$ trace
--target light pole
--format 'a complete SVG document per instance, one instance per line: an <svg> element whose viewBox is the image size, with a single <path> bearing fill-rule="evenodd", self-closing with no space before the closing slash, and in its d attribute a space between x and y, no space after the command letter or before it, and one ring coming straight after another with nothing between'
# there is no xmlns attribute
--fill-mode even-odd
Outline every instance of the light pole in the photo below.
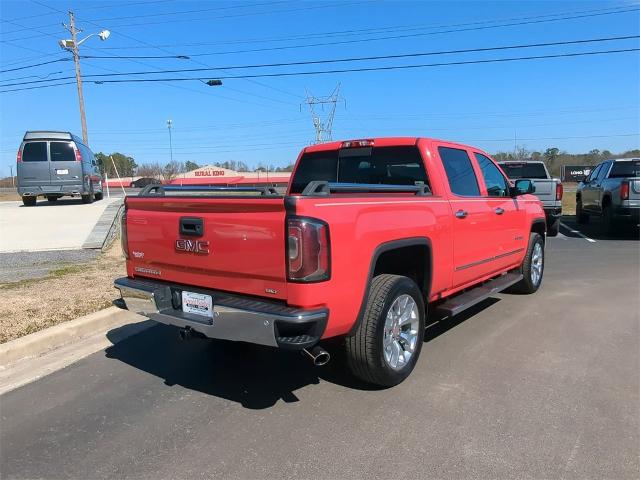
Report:
<svg viewBox="0 0 640 480"><path fill-rule="evenodd" d="M172 126L172 120L170 119L166 121L168 129L169 134L170 154L170 161L173 162L172 145L172 136L171 132Z"/></svg>
<svg viewBox="0 0 640 480"><path fill-rule="evenodd" d="M69 26L64 25L71 33L71 39L61 40L58 43L62 48L71 52L74 60L79 103L81 120L83 142L88 145L88 138L85 111L80 67L79 56L79 46L89 38L96 35L103 41L109 37L110 33L108 30L104 30L97 34L91 34L78 42L77 35L81 30L76 29L75 22L74 13L69 10L69 18L70 22Z"/></svg>
<svg viewBox="0 0 640 480"><path fill-rule="evenodd" d="M12 185L12 188L15 188L15 180L13 174L13 168L11 164L9 167L10 169Z"/></svg>

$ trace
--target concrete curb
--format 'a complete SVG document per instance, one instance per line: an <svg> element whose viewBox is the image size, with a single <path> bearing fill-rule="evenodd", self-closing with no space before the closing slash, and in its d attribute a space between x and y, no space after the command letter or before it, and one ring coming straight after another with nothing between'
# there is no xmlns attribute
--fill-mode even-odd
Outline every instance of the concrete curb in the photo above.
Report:
<svg viewBox="0 0 640 480"><path fill-rule="evenodd" d="M116 327L131 323L141 322L147 318L113 306L105 309L25 336L0 345L0 368L4 368L19 361L29 358L40 356L50 351L77 340L109 331Z"/></svg>
<svg viewBox="0 0 640 480"><path fill-rule="evenodd" d="M118 199L109 204L104 211L94 226L88 237L85 240L81 248L86 249L102 249L107 244L114 225L119 217L120 210L124 203L124 199Z"/></svg>

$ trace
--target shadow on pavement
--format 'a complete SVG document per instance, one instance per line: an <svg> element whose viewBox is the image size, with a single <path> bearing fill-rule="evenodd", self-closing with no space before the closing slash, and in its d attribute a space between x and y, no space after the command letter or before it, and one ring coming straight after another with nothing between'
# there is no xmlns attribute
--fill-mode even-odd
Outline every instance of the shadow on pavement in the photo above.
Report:
<svg viewBox="0 0 640 480"><path fill-rule="evenodd" d="M73 197L68 197L70 198L63 197L54 202L50 202L45 199L38 199L38 200L35 206L31 206L19 205L19 208L28 208L51 207L58 207L72 205L78 205L83 204L82 199Z"/></svg>
<svg viewBox="0 0 640 480"><path fill-rule="evenodd" d="M637 225L629 224L621 224L617 226L615 231L611 234L605 234L601 219L592 216L587 224L578 224L575 216L567 216L562 217L561 221L562 223L560 231L563 235L572 238L583 238L578 234L570 230L578 231L585 236L594 240L615 240L636 241L640 240L640 230Z"/></svg>
<svg viewBox="0 0 640 480"><path fill-rule="evenodd" d="M163 379L168 386L178 385L239 403L248 409L262 409L271 407L281 400L288 403L300 401L294 392L301 388L318 383L322 380L353 389L366 390L376 390L381 389L360 381L352 376L347 369L340 339L322 343L331 354L333 360L323 367L315 367L300 353L242 343L203 339L180 340L177 328L149 322L144 322L148 327L127 325L111 331L106 336L115 344L106 350L106 357L119 360L138 369ZM425 342L430 341L453 328L494 303L498 299L489 299L459 316L432 324L426 329ZM137 328L141 331L121 341L123 329Z"/></svg>

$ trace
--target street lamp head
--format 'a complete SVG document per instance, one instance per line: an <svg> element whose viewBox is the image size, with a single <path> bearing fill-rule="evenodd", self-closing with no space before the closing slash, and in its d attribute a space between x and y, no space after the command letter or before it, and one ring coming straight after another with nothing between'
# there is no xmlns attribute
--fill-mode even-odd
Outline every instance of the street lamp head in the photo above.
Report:
<svg viewBox="0 0 640 480"><path fill-rule="evenodd" d="M110 35L110 31L105 29L106 30L101 31L98 35L101 40L104 41L108 39Z"/></svg>
<svg viewBox="0 0 640 480"><path fill-rule="evenodd" d="M73 48L73 40L69 39L65 39L63 40L59 40L58 42L59 46L63 49L69 50Z"/></svg>

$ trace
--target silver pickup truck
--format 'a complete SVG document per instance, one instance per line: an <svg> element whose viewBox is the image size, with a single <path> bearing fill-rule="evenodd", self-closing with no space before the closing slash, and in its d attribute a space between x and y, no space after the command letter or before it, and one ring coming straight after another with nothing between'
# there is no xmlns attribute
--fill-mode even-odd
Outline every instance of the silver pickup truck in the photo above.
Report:
<svg viewBox="0 0 640 480"><path fill-rule="evenodd" d="M547 225L547 236L557 236L559 230L560 218L562 214L562 205L563 187L561 181L551 177L545 165L542 161L502 161L498 163L508 177L513 180L522 179L531 179L535 187L535 195L541 200L545 214Z"/></svg>
<svg viewBox="0 0 640 480"><path fill-rule="evenodd" d="M640 222L640 158L626 158L606 160L597 165L591 172L578 186L576 194L576 216L579 223L587 223L590 216L601 216L603 227L607 233L612 233L618 224L626 222L636 225Z"/></svg>

